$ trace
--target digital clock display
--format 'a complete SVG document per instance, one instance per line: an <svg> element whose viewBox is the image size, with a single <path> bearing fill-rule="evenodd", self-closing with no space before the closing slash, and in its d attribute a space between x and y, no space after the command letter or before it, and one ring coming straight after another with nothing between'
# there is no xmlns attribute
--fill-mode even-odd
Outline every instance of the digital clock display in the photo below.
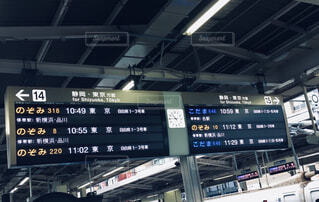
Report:
<svg viewBox="0 0 319 202"><path fill-rule="evenodd" d="M186 112L189 140L189 145L191 154L196 154L222 152L227 152L253 150L262 150L284 148L288 146L286 125L282 108L281 106L244 105L221 106L197 105L189 105L184 108Z"/></svg>

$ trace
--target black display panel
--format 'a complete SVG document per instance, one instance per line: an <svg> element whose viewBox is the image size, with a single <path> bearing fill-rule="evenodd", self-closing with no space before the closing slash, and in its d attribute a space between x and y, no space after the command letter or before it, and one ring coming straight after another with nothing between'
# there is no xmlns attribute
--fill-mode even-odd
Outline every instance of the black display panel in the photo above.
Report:
<svg viewBox="0 0 319 202"><path fill-rule="evenodd" d="M54 164L78 162L84 162L86 156L95 155L106 155L110 158L131 158L168 156L168 143L166 122L164 106L160 104L123 104L119 103L95 104L84 103L78 104L49 104L17 102L15 106L16 144L16 166L22 166L48 164Z"/></svg>
<svg viewBox="0 0 319 202"><path fill-rule="evenodd" d="M267 106L259 105L206 106L204 105L189 105L185 107L189 140L190 154L197 154L223 152L245 151L252 150L263 150L288 148L287 131L286 124L283 111L281 105L271 105Z"/></svg>
<svg viewBox="0 0 319 202"><path fill-rule="evenodd" d="M7 146L8 168L71 163L84 161L87 156L94 156L100 159L123 158L135 158L173 156L180 156L220 152L286 149L288 142L287 124L284 119L283 112L283 101L280 96L248 95L224 95L212 93L185 92L143 91L132 91L97 89L84 89L29 87L8 87L5 96L5 122Z"/></svg>
<svg viewBox="0 0 319 202"><path fill-rule="evenodd" d="M270 167L269 168L269 174L272 175L280 173L285 172L292 170L295 170L296 168L296 166L294 162L291 162L283 164Z"/></svg>
<svg viewBox="0 0 319 202"><path fill-rule="evenodd" d="M237 175L237 179L239 183L240 182L254 179L255 179L259 177L259 176L257 171L253 171L255 172L244 173L246 174Z"/></svg>

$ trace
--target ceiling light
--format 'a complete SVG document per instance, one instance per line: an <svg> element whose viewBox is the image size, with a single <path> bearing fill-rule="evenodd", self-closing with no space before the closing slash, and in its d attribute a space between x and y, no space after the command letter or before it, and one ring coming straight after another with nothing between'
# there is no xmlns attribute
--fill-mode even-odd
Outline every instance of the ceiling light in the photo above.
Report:
<svg viewBox="0 0 319 202"><path fill-rule="evenodd" d="M213 180L219 180L228 178L234 176L232 175L228 175L226 176L220 177Z"/></svg>
<svg viewBox="0 0 319 202"><path fill-rule="evenodd" d="M204 155L197 155L196 158L197 159L204 157L206 156Z"/></svg>
<svg viewBox="0 0 319 202"><path fill-rule="evenodd" d="M29 179L29 177L26 177L17 185L21 186L25 184Z"/></svg>
<svg viewBox="0 0 319 202"><path fill-rule="evenodd" d="M9 192L12 194L18 190L18 188L16 187Z"/></svg>
<svg viewBox="0 0 319 202"><path fill-rule="evenodd" d="M78 189L81 189L93 183L93 181L89 181L91 182L88 182L78 187Z"/></svg>
<svg viewBox="0 0 319 202"><path fill-rule="evenodd" d="M125 167L121 167L117 168L103 175L103 177L105 177L110 175L124 168Z"/></svg>
<svg viewBox="0 0 319 202"><path fill-rule="evenodd" d="M158 196L158 194L154 194L154 195L147 196L146 198L152 198Z"/></svg>
<svg viewBox="0 0 319 202"><path fill-rule="evenodd" d="M126 83L126 85L121 89L124 90L131 90L135 85L135 81L134 80L130 80L130 81Z"/></svg>
<svg viewBox="0 0 319 202"><path fill-rule="evenodd" d="M219 0L214 4L203 14L188 28L184 34L187 35L191 35L195 32L204 24L220 10L228 3L232 0Z"/></svg>

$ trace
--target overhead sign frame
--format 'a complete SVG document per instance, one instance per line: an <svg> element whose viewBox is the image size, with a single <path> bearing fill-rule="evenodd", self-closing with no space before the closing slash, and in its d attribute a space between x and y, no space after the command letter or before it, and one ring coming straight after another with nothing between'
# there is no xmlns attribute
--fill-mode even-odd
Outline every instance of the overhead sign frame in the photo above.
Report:
<svg viewBox="0 0 319 202"><path fill-rule="evenodd" d="M104 105L130 104L143 105L159 105L164 108L165 118L164 124L167 130L167 143L168 151L166 156L178 156L191 155L189 144L190 140L188 129L185 107L197 105L239 106L250 106L254 105L259 106L278 106L282 108L283 116L285 116L282 99L280 96L244 95L234 94L236 95L210 93L184 92L139 91L126 91L116 90L94 89L72 89L29 87L8 87L6 92L5 99L6 135L7 139L8 167L31 166L38 166L38 164L30 165L21 165L17 164L16 113L15 105L19 104L23 105L28 104L42 105L65 104L69 104L73 105L80 104L84 104L93 105L97 104ZM285 117L285 125L286 129L287 145L276 149L286 149L289 145L288 127ZM236 100L224 99L226 96L231 97L235 96L246 98L241 100ZM94 97L93 93L102 93L105 95L110 94L110 97ZM235 152L233 151L224 151L218 153ZM73 162L64 162L63 164L75 163ZM83 93L89 96L83 98ZM272 149L267 147L267 151ZM151 158L156 156L149 156Z"/></svg>

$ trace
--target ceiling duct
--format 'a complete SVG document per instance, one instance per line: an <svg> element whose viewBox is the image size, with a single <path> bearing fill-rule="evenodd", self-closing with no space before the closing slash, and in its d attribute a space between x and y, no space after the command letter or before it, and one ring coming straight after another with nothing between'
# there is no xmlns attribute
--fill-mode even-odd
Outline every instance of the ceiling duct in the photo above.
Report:
<svg viewBox="0 0 319 202"><path fill-rule="evenodd" d="M115 65L115 67L126 67L132 65L139 64L161 41L166 40L172 40L170 39L165 39L166 36L191 12L200 2L200 0L170 0L169 2L163 9L154 19L150 24L142 36L138 36L135 42L119 60ZM98 86L102 86L109 81L103 79Z"/></svg>

